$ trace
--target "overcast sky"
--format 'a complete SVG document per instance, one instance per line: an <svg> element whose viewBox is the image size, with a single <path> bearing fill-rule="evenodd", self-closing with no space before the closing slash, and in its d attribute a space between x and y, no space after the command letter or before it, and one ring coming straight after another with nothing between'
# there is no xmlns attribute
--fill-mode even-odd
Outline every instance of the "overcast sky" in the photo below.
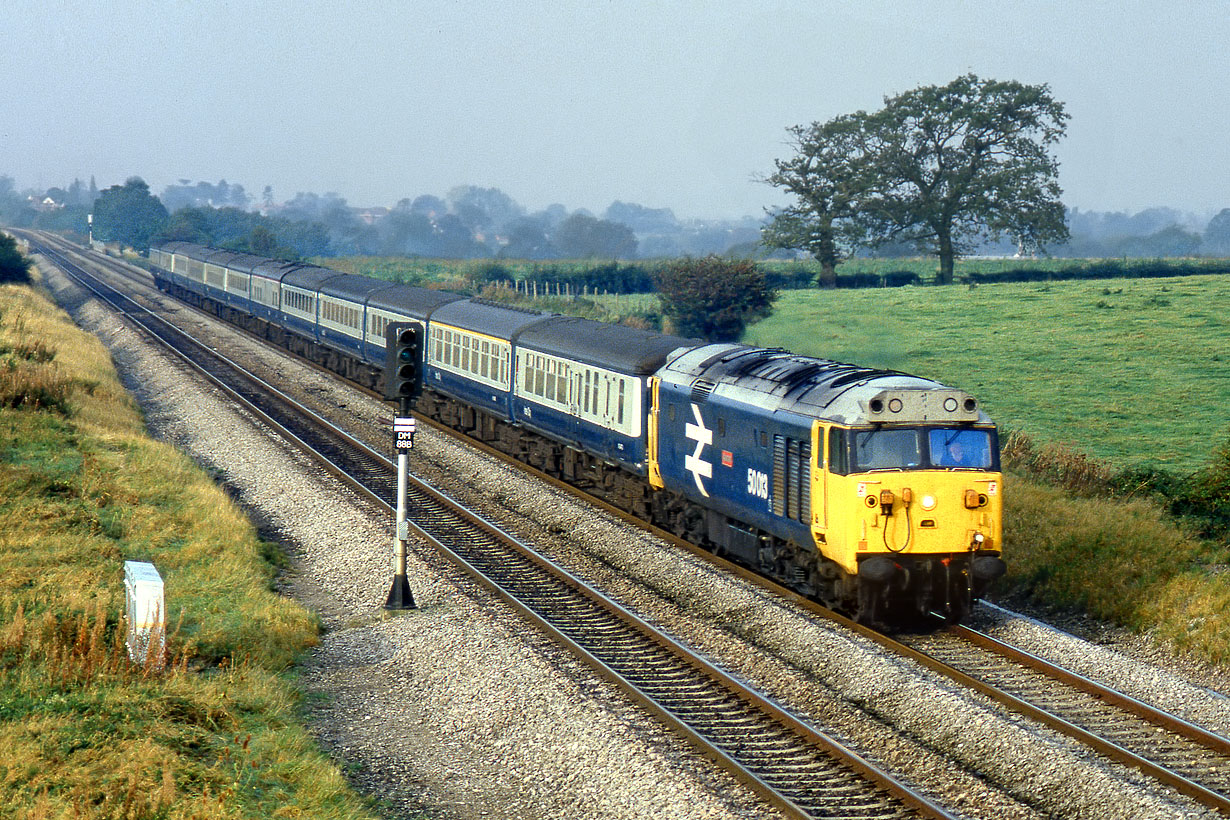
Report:
<svg viewBox="0 0 1230 820"><path fill-rule="evenodd" d="M500 188L533 211L555 202L600 213L615 199L674 210L679 217L757 216L781 197L755 178L771 171L774 158L788 155L786 127L882 106L883 98L922 85L946 83L962 73L1048 85L1072 117L1058 152L1065 203L1085 210L1133 210L1157 204L1205 214L1230 206L1230 4L1227 0L1083 2L749 0L745 2L535 2L348 0L107 0L6 0L0 10L0 168L22 187L48 187L94 176L100 189L140 174L156 193L179 179L238 182L257 198L268 184L280 202L300 191L338 192L353 205L373 206L466 184Z"/></svg>

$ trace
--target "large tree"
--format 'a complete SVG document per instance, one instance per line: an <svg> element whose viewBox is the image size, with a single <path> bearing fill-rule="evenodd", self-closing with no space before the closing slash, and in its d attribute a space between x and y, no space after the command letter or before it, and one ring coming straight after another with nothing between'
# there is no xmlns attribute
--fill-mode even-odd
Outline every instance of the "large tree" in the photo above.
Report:
<svg viewBox="0 0 1230 820"><path fill-rule="evenodd" d="M635 257L638 242L629 226L601 219L577 211L557 226L551 238L552 243L561 255L567 258L601 258L622 259Z"/></svg>
<svg viewBox="0 0 1230 820"><path fill-rule="evenodd" d="M771 247L803 249L812 254L822 265L820 284L825 287L836 287L835 267L856 247L863 236L862 225L857 219L859 198L869 187L866 116L860 112L856 115L839 117L827 123L813 123L810 127L796 126L789 129L796 152L793 157L775 161L776 171L764 181L784 189L795 198L793 203L777 211L762 233L762 242Z"/></svg>
<svg viewBox="0 0 1230 820"><path fill-rule="evenodd" d="M1222 210L1212 218L1205 229L1203 237L1203 246L1209 255L1225 255L1230 254L1230 207Z"/></svg>
<svg viewBox="0 0 1230 820"><path fill-rule="evenodd" d="M158 198L151 195L147 184L140 177L131 177L123 186L114 185L101 192L95 203L93 230L95 237L107 241L116 241L142 251L149 249L150 238L163 228L168 218L168 213Z"/></svg>
<svg viewBox="0 0 1230 820"><path fill-rule="evenodd" d="M830 216L839 230L832 238L846 237L871 246L906 241L939 257L941 282L952 282L954 259L979 242L1008 236L1025 250L1067 239L1057 162L1049 150L1064 134L1068 115L1046 85L1032 86L1013 81L983 80L970 73L944 86L925 86L886 99L884 108L875 113L858 112L802 133L800 147L818 158L804 170L815 170L821 208L802 200L785 211L780 238L792 230L805 237L809 227L817 243L825 239L825 222L816 212ZM790 189L794 179L788 176L774 183ZM800 242L789 247L817 248ZM800 173L800 191L808 190Z"/></svg>
<svg viewBox="0 0 1230 820"><path fill-rule="evenodd" d="M769 315L777 294L767 283L763 272L751 260L731 260L712 255L702 258L682 258L667 264L654 273L664 316L670 319L674 332L686 336L700 337L713 341L738 341L747 325Z"/></svg>

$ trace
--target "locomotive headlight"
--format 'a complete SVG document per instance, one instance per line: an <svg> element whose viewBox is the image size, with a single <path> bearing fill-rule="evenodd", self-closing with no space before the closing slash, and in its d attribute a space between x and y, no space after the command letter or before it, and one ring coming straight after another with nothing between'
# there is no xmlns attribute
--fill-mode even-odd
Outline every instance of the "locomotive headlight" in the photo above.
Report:
<svg viewBox="0 0 1230 820"><path fill-rule="evenodd" d="M922 508L928 511L933 510L936 506L937 501L933 495L926 494L921 497L920 502Z"/></svg>

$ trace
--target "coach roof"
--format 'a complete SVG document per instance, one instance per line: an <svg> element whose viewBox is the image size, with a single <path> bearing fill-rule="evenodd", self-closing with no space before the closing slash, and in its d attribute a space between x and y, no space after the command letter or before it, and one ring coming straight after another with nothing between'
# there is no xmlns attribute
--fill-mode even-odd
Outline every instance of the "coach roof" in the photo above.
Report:
<svg viewBox="0 0 1230 820"><path fill-rule="evenodd" d="M465 299L457 294L441 291L435 291L407 285L397 285L393 287L372 292L368 299L368 307L410 316L420 320L427 319L435 309L443 305Z"/></svg>
<svg viewBox="0 0 1230 820"><path fill-rule="evenodd" d="M694 347L702 342L624 326L604 323L573 317L557 316L546 322L528 327L517 335L517 345L564 358L635 375L648 375L657 371L665 362L670 353L682 347Z"/></svg>
<svg viewBox="0 0 1230 820"><path fill-rule="evenodd" d="M241 252L221 250L205 255L205 260L211 264L217 265L241 272L250 273L258 266L266 261L264 258Z"/></svg>
<svg viewBox="0 0 1230 820"><path fill-rule="evenodd" d="M318 290L324 282L330 279L344 275L337 271L316 266L306 265L287 272L282 279L283 286L289 285L312 291Z"/></svg>
<svg viewBox="0 0 1230 820"><path fill-rule="evenodd" d="M478 299L469 299L454 302L441 307L430 316L433 324L440 323L510 341L523 328L546 320L556 315L531 310L517 309Z"/></svg>
<svg viewBox="0 0 1230 820"><path fill-rule="evenodd" d="M368 297L375 291L382 290L393 287L392 283L358 275L338 273L335 277L328 279L321 284L320 289L322 294L342 298L360 305L364 304Z"/></svg>

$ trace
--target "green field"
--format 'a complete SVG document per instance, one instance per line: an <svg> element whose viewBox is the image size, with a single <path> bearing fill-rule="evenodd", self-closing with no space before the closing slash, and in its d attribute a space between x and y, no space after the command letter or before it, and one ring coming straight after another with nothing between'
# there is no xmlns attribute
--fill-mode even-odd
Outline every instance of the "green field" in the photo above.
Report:
<svg viewBox="0 0 1230 820"><path fill-rule="evenodd" d="M1230 436L1230 275L1159 278L961 286L784 292L772 316L748 329L744 342L786 348L799 353L901 370L942 381L972 392L1001 426L1027 433L1041 441L1065 444L1121 466L1152 461L1171 469L1190 470L1206 464L1209 453Z"/></svg>

